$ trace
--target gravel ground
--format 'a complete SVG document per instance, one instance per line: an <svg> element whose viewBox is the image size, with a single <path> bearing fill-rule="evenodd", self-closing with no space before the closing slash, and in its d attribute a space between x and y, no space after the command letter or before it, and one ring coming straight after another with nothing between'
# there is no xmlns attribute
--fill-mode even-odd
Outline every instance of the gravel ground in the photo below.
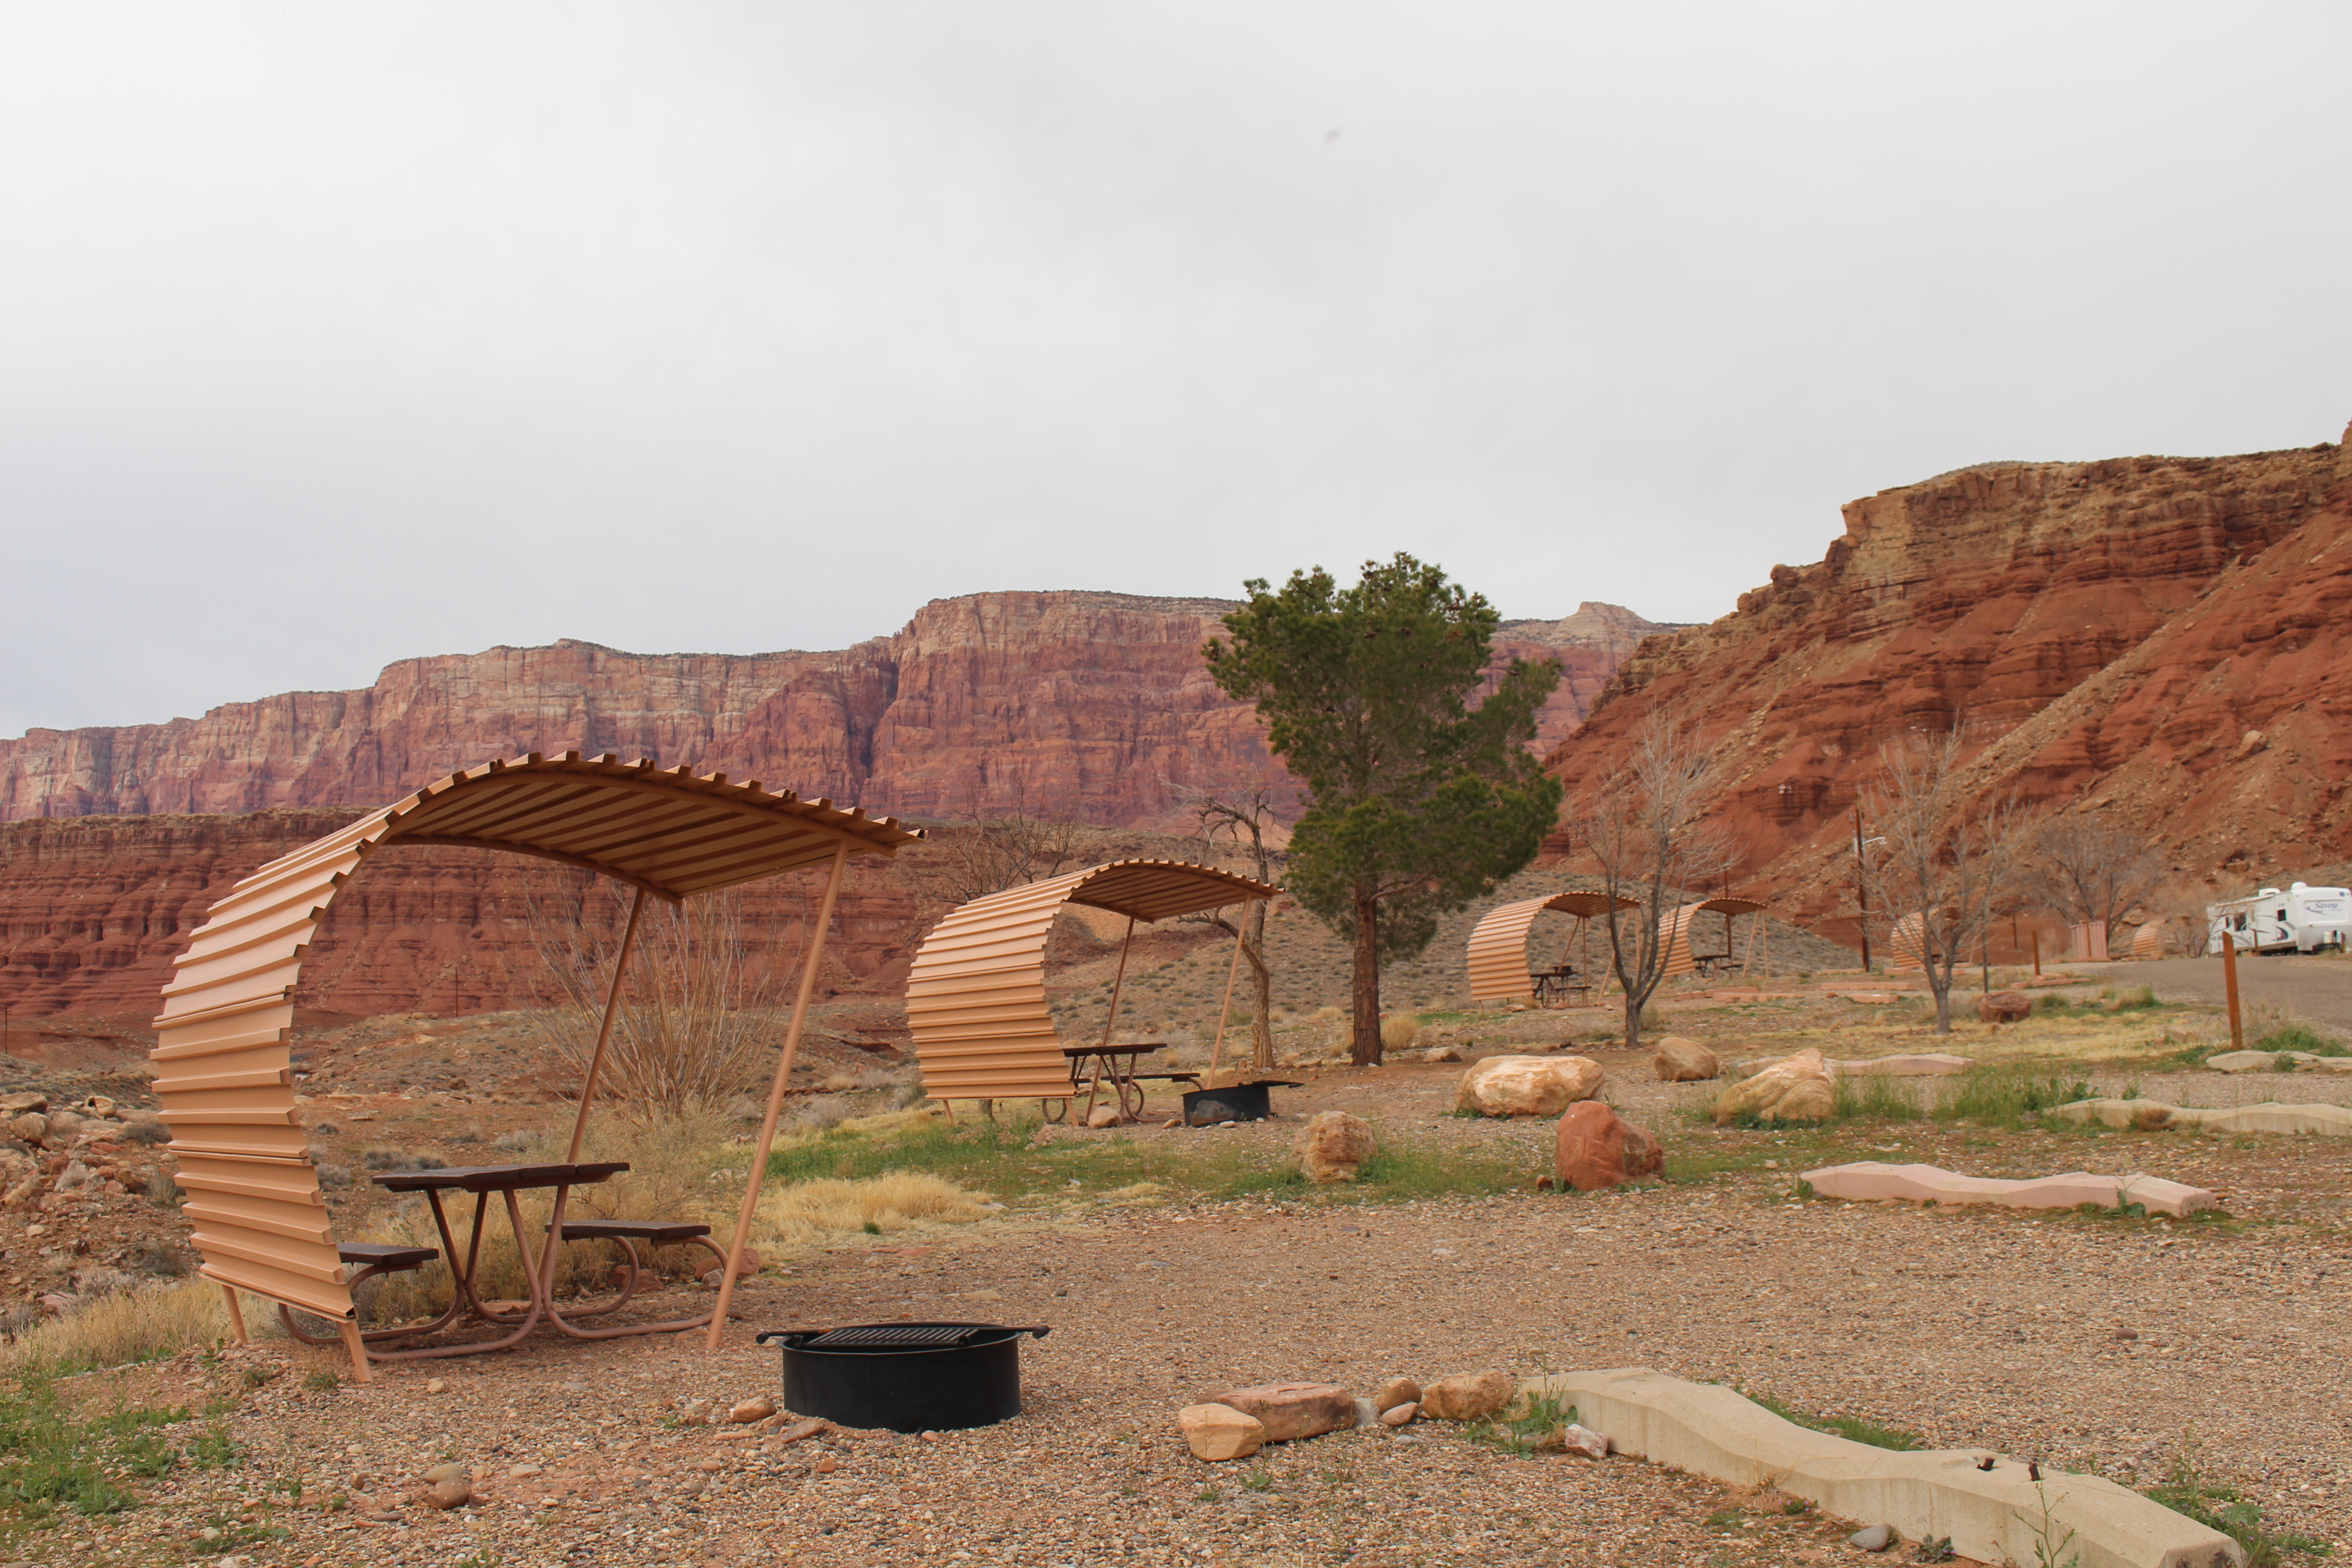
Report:
<svg viewBox="0 0 2352 1568"><path fill-rule="evenodd" d="M1822 1133L1716 1132L1675 1110L1688 1090L1656 1084L1622 1056L1610 1061L1611 1096L1705 1179L1610 1193L1376 1205L1316 1202L1099 1207L1062 1218L1005 1220L909 1244L863 1237L746 1287L745 1321L714 1356L691 1339L546 1345L471 1362L387 1367L373 1388L305 1389L300 1373L335 1363L308 1352L256 1393L243 1391L240 1363L182 1363L75 1380L85 1400L190 1403L229 1391L247 1467L155 1482L147 1507L33 1537L42 1561L457 1564L992 1562L1754 1563L1853 1559L1839 1525L1636 1462L1517 1458L1443 1426L1336 1435L1217 1468L1191 1461L1173 1429L1174 1408L1237 1384L1313 1377L1368 1390L1384 1375L1643 1365L1771 1393L1797 1405L2147 1484L2187 1431L2208 1474L2248 1489L2273 1524L2352 1547L2352 1412L2342 1394L2352 1302L2352 1147L2312 1142L1866 1125ZM1051 1337L1024 1346L1028 1412L998 1427L936 1439L847 1433L789 1447L674 1425L675 1404L777 1391L777 1363L753 1330L904 1316L1052 1324ZM1828 1158L1925 1158L1985 1174L2142 1167L2222 1190L2232 1218L2196 1223L1838 1205L1791 1197L1796 1171ZM1525 1143L1533 1167L1549 1128L1438 1121L1457 1068L1332 1073L1298 1097L1379 1114L1393 1131ZM421 1470L446 1458L475 1468L478 1504L445 1516L411 1501ZM1281 1122L1217 1133L1150 1131L1104 1136L1287 1140ZM2200 1084L2148 1077L2144 1093L2185 1098ZM292 1534L254 1544L236 1527L258 1520Z"/></svg>

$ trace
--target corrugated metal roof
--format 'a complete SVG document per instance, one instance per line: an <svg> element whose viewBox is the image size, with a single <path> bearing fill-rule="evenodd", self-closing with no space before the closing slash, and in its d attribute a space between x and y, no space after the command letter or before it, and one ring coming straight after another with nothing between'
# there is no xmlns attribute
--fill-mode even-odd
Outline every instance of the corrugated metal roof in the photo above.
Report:
<svg viewBox="0 0 2352 1568"><path fill-rule="evenodd" d="M324 1315L347 1320L352 1309L294 1104L289 1054L294 993L310 939L335 895L375 849L400 843L458 846L528 855L608 875L669 901L828 859L845 837L853 854L890 852L922 837L885 819L726 779L569 752L488 763L451 776L264 866L214 904L174 965L152 1054L161 1101L206 1277Z"/></svg>
<svg viewBox="0 0 2352 1568"><path fill-rule="evenodd" d="M1761 913L1767 906L1752 900L1724 897L1682 905L1666 918L1667 946L1663 975L1669 977L1696 973L1697 964L1689 941L1693 920L1701 912L1715 911L1727 916Z"/></svg>
<svg viewBox="0 0 2352 1568"><path fill-rule="evenodd" d="M1110 862L1076 873L983 896L952 910L928 934L909 970L906 1006L928 1096L936 1099L1058 1099L1071 1093L1069 1068L1044 993L1044 952L1055 915L1064 903L1078 903L1152 921L1274 895L1276 888L1213 868L1164 859Z"/></svg>

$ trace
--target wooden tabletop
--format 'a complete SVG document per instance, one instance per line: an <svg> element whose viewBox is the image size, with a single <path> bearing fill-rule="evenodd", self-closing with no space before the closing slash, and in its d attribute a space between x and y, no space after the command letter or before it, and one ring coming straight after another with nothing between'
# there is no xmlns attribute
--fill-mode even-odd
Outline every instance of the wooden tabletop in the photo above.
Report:
<svg viewBox="0 0 2352 1568"><path fill-rule="evenodd" d="M1164 1042L1133 1044L1095 1045L1061 1047L1063 1054L1072 1058L1122 1054L1133 1055L1167 1048Z"/></svg>
<svg viewBox="0 0 2352 1568"><path fill-rule="evenodd" d="M373 1178L375 1184L393 1191L455 1190L481 1193L583 1184L602 1182L631 1168L626 1162L567 1163L563 1163L416 1170L385 1173Z"/></svg>

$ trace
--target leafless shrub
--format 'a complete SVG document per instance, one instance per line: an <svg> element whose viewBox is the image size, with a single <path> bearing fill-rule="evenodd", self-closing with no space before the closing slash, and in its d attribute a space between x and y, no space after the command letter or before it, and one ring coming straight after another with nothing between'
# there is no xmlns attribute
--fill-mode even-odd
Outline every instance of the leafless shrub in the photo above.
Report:
<svg viewBox="0 0 2352 1568"><path fill-rule="evenodd" d="M1034 811L1027 801L1026 774L1016 774L1009 784L1009 803L1001 795L992 803L977 784L968 788L960 805L970 825L939 834L908 856L915 885L935 899L952 905L1059 875L1076 859L1078 822L1069 807L1047 812Z"/></svg>
<svg viewBox="0 0 2352 1568"><path fill-rule="evenodd" d="M2168 871L2162 850L2144 836L2122 826L2074 815L2048 824L2034 834L2029 890L2036 899L2063 912L2071 922L2099 925L2106 931L2110 952L2121 945L2116 929L2131 909L2147 900Z"/></svg>
<svg viewBox="0 0 2352 1568"><path fill-rule="evenodd" d="M749 941L740 889L698 895L677 908L648 899L643 909L599 1082L599 1094L631 1118L684 1114L698 1106L718 1103L759 1083L763 1056L781 1032L787 993L805 948L806 919L772 961L760 961ZM529 922L541 964L525 981L541 1005L530 1016L545 1047L576 1080L583 1079L594 1047L625 925L623 897L610 882L578 873L552 873L525 887Z"/></svg>
<svg viewBox="0 0 2352 1568"><path fill-rule="evenodd" d="M1196 794L1192 801L1200 837L1205 844L1239 851L1255 880L1274 882L1286 856L1276 844L1277 835L1287 835L1277 815L1275 792L1262 786L1225 798ZM1253 1067L1262 1071L1275 1066L1275 1047L1272 1029L1271 972L1266 953L1265 938L1270 900L1249 900L1238 928L1219 910L1208 918L1217 928L1238 935L1242 960L1250 972Z"/></svg>

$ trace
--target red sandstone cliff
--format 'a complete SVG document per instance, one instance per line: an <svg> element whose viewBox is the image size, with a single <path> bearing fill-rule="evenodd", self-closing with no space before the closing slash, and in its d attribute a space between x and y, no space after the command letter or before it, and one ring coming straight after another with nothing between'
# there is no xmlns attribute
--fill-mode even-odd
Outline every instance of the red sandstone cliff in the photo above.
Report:
<svg viewBox="0 0 2352 1568"><path fill-rule="evenodd" d="M2352 462L2350 444L2239 457L1981 466L1878 494L1844 507L1845 531L1814 566L1780 566L1726 618L1643 644L1549 763L1576 795L1619 765L1643 720L1664 705L1690 715L1729 763L1729 794L1717 813L1745 851L1748 888L1803 918L1850 916L1848 816L1887 741L1964 718L1978 746L1971 782L1985 794L2014 790L2034 808L2108 810L2153 832L2189 876L2290 874L2352 852Z"/></svg>
<svg viewBox="0 0 2352 1568"><path fill-rule="evenodd" d="M489 758L573 749L695 765L915 818L966 816L971 800L1003 805L1018 777L1033 806L1074 807L1087 819L1122 826L1159 822L1181 809L1183 788L1241 788L1278 775L1254 715L1214 689L1196 652L1230 603L1070 592L986 594L931 602L898 634L834 652L742 655L635 655L582 642L411 659L390 667L363 691L290 693L156 725L31 732L0 743L0 821L106 815L245 813L275 807L376 806L436 777ZM1564 680L1543 718L1546 742L1570 731L1624 653L1658 627L1616 606L1588 605L1565 621L1508 623L1498 654L1561 659Z"/></svg>

